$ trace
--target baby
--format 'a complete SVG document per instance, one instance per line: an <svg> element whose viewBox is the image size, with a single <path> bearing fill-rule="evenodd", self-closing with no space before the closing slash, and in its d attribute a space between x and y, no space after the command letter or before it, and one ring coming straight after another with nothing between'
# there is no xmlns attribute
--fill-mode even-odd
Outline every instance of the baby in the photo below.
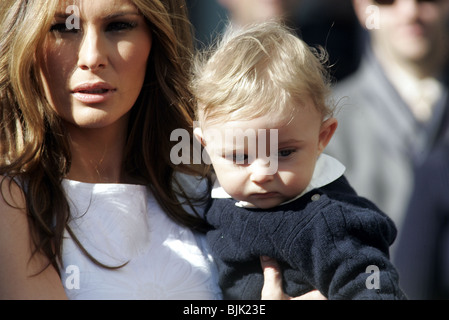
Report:
<svg viewBox="0 0 449 320"><path fill-rule="evenodd" d="M337 129L337 122L327 101L329 90L327 71L323 64L324 54L319 55L283 25L272 22L249 27L222 40L207 57L197 58L192 87L198 101L197 119L199 124L193 131L209 155L216 179L206 217L212 228L207 237L219 271L221 288L226 299L260 299L263 278L259 256L269 256L277 260L282 267L285 292L292 297L317 289L329 299L401 299L406 298L398 286L398 274L389 259L389 248L396 236L396 229L392 221L371 202L357 195L344 176L344 166L335 159L325 155L323 151Z"/></svg>

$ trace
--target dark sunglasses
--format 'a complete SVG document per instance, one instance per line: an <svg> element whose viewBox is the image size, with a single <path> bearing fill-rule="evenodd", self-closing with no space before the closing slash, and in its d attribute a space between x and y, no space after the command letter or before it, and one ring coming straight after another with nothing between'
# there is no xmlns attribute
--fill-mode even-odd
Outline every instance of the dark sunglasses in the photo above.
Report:
<svg viewBox="0 0 449 320"><path fill-rule="evenodd" d="M395 0L375 0L373 1L379 5L390 5L394 4ZM427 2L430 3L435 3L440 1L438 0L415 0L419 3Z"/></svg>

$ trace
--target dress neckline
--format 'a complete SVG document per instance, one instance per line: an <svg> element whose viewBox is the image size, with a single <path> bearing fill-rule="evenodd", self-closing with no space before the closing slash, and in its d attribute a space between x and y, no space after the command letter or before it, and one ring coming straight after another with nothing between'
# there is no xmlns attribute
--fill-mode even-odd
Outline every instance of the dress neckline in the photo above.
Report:
<svg viewBox="0 0 449 320"><path fill-rule="evenodd" d="M68 179L62 179L62 186L68 190L83 190L87 192L95 192L93 193L102 192L142 192L148 190L146 185L119 183L94 183L82 182L74 180Z"/></svg>

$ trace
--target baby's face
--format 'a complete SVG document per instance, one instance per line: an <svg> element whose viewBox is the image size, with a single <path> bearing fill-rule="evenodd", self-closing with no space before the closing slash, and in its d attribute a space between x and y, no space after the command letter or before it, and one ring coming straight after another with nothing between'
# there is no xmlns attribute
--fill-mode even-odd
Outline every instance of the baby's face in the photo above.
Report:
<svg viewBox="0 0 449 320"><path fill-rule="evenodd" d="M248 202L259 208L272 208L299 195L308 185L312 177L317 159L329 141L337 125L336 120L332 118L323 122L321 114L312 107L303 107L291 121L287 123L281 116L268 115L250 120L240 121L230 121L219 124L204 125L203 139L218 179L221 185L234 199Z"/></svg>

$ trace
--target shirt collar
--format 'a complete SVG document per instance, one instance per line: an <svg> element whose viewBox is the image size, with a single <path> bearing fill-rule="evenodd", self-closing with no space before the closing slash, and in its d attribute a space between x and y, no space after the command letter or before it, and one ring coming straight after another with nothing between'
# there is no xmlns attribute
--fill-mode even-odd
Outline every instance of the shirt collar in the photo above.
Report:
<svg viewBox="0 0 449 320"><path fill-rule="evenodd" d="M313 175L311 180L309 184L303 192L294 198L287 201L281 204L285 204L296 200L305 194L314 189L322 187L327 185L341 177L344 174L346 167L336 159L330 156L325 154L321 154L316 163ZM232 198L220 185L216 178L211 194L211 198ZM236 202L236 206L245 207L252 207L252 205L244 201Z"/></svg>

